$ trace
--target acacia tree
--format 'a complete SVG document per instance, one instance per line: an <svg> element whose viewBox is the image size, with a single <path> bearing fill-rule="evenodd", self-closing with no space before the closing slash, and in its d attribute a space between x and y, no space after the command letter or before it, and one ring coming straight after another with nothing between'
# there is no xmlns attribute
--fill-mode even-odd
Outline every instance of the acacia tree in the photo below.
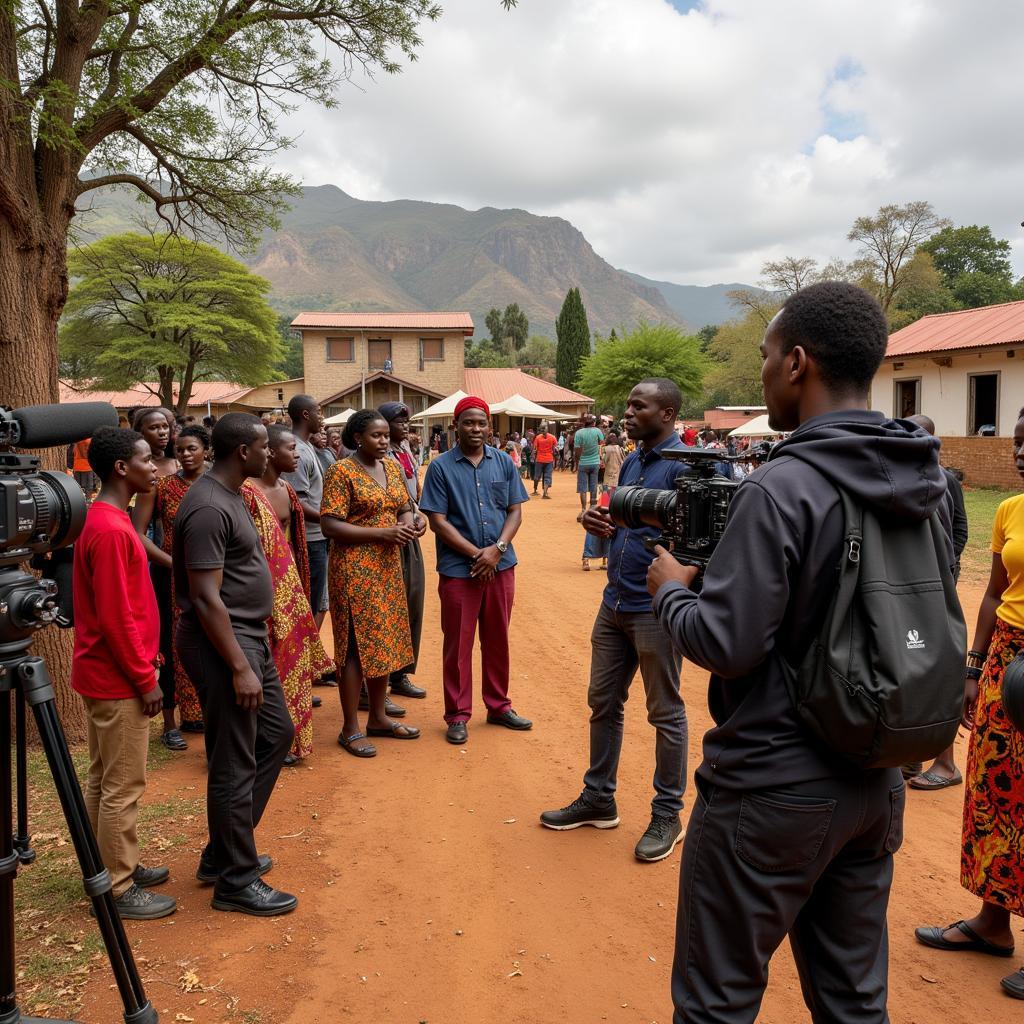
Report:
<svg viewBox="0 0 1024 1024"><path fill-rule="evenodd" d="M5 0L0 6L0 401L15 406L58 401L57 325L68 296L67 239L73 217L94 191L111 186L130 186L173 230L184 229L203 237L218 235L233 245L251 245L262 228L272 224L295 187L287 177L267 169L263 161L291 143L280 127L282 118L301 100L333 106L336 86L359 70L397 72L400 58L414 60L421 41L417 26L441 15L433 0ZM49 658L65 728L72 740L83 732L82 707L64 683L70 666L70 644L55 630L43 632L35 648ZM508 10L517 0L500 0Z"/></svg>
<svg viewBox="0 0 1024 1024"><path fill-rule="evenodd" d="M251 245L263 227L273 223L295 186L289 179L264 167L264 160L291 142L281 129L282 116L304 99L332 107L336 86L357 70L397 72L400 58L416 59L419 24L442 13L431 0L9 0L0 6L0 399L12 405L57 401L57 324L69 292L65 247L72 218L93 191L115 185L132 187L173 228L184 228L200 237L219 235L234 245Z"/></svg>
<svg viewBox="0 0 1024 1024"><path fill-rule="evenodd" d="M59 337L62 360L74 361L80 377L91 378L100 389L124 390L137 382L154 382L161 405L185 413L196 380L215 378L253 387L267 381L283 354L277 327L277 315L265 299L270 284L228 255L205 243L165 234L111 236L71 252L68 269L77 282L70 293Z"/></svg>

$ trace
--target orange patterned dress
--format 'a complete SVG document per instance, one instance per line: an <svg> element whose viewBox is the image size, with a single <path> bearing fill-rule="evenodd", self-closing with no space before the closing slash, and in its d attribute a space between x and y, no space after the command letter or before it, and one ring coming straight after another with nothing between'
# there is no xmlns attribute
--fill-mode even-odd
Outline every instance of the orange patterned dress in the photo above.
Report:
<svg viewBox="0 0 1024 1024"><path fill-rule="evenodd" d="M340 672L346 660L351 626L364 677L377 678L398 670L412 661L412 648L399 545L387 543L344 544L331 541L328 572L330 611L334 635L335 660ZM388 487L383 488L353 456L335 463L326 470L321 515L333 516L360 527L387 528L396 525L399 511L410 502L400 465L390 459L383 462Z"/></svg>

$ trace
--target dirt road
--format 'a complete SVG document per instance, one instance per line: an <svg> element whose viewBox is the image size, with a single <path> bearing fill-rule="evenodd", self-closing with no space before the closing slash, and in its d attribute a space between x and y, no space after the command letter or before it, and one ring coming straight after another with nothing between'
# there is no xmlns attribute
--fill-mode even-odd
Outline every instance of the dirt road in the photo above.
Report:
<svg viewBox="0 0 1024 1024"><path fill-rule="evenodd" d="M407 701L410 722L425 732L417 743L380 742L376 760L357 761L334 745L341 718L333 690L318 690L326 705L316 712L315 754L302 767L285 771L259 835L259 848L275 857L272 882L301 896L298 912L265 921L211 911L208 892L192 879L204 829L202 813L171 826L179 842L162 855L150 843L147 860L169 862L180 911L162 922L128 925L154 1005L164 1021L318 1024L353 1021L387 1024L668 1023L679 851L661 864L640 865L631 854L650 812L653 737L639 696L628 707L620 780L620 828L553 833L538 826L537 813L577 796L586 759L589 632L605 579L601 571L580 572L581 535L569 475L556 474L553 502L530 502L517 546L520 561L512 629L514 706L536 722L532 733L516 734L484 724L480 708L463 749L445 744L441 715L439 610L433 582L429 582L423 655L417 681L430 689L425 701ZM928 952L913 940L914 925L946 923L972 913L973 902L957 885L962 787L936 794L912 793L891 906L891 1017L900 1024L997 1019L1017 1010L998 990L998 979L1017 962ZM808 1019L787 947L776 956L760 1020L779 1024ZM155 776L146 801L202 797L206 771L199 743ZM696 766L707 719L704 673L686 667L683 680L691 727L690 770ZM81 1017L88 1024L106 1024L121 1019L109 973L100 970L90 980ZM964 594L972 627L979 593ZM434 546L426 544L430 572Z"/></svg>

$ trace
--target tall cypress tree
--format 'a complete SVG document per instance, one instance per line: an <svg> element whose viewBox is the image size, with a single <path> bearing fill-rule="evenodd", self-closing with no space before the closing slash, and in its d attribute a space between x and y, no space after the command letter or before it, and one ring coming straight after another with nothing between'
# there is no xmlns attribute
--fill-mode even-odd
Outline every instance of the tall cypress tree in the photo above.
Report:
<svg viewBox="0 0 1024 1024"><path fill-rule="evenodd" d="M557 347L556 352L556 382L566 387L574 388L579 374L581 363L590 353L590 332L586 314L578 287L573 287L567 294L556 322Z"/></svg>

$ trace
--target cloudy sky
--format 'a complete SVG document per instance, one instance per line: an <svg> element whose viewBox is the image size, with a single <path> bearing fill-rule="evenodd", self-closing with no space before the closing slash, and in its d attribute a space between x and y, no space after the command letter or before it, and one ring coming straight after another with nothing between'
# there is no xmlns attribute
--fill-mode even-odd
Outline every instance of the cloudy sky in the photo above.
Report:
<svg viewBox="0 0 1024 1024"><path fill-rule="evenodd" d="M956 223L983 223L1014 243L1016 272L1024 274L1024 137L1020 134L1020 70L1024 45L1024 4L995 0L524 0L508 14L496 0L441 0L446 11L438 24L424 26L421 59L399 75L341 86L337 110L300 109L288 125L301 139L281 164L309 185L331 183L362 199L411 198L477 207L515 207L570 219L611 264L659 279L696 284L757 280L763 261L785 255L850 256L846 234L854 218L886 204L926 199Z"/></svg>

